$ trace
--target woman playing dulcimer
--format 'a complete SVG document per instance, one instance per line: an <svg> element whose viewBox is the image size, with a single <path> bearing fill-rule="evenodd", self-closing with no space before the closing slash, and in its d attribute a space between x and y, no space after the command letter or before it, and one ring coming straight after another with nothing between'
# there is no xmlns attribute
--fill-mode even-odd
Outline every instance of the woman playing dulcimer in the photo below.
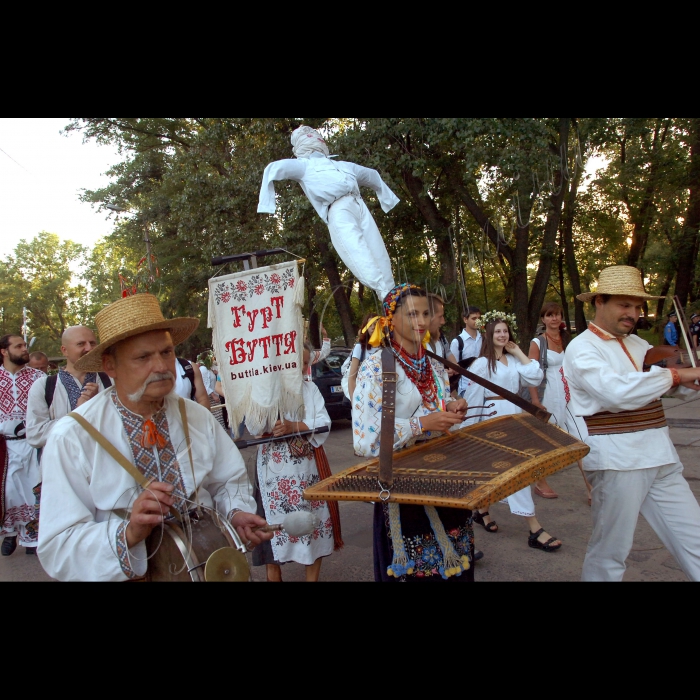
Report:
<svg viewBox="0 0 700 700"><path fill-rule="evenodd" d="M384 301L384 317L379 318L370 344L374 348L387 341L394 356L397 385L393 445L395 451L441 435L459 426L464 419L467 406L465 400L453 400L449 393L449 381L442 366L432 364L425 354L422 343L430 323L431 315L425 290L404 283L392 290ZM376 581L474 581L472 513L465 510L376 503L374 517L374 568ZM354 446L356 454L370 458L380 454L383 381L382 352L374 349L360 367L353 399Z"/></svg>

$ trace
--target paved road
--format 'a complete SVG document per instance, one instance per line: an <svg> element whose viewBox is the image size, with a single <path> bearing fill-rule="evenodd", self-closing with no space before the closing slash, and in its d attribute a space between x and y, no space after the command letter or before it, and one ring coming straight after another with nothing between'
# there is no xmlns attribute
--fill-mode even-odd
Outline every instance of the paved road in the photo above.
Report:
<svg viewBox="0 0 700 700"><path fill-rule="evenodd" d="M578 581L591 527L586 490L578 468L574 465L547 480L560 496L557 500L536 499L538 517L545 528L565 544L559 552L550 554L530 549L527 544L528 529L522 519L512 516L507 507L496 503L491 511L501 527L497 534L490 534L476 525L476 546L485 553L485 558L477 565L476 578L478 582L503 581ZM345 548L324 561L321 574L321 581L372 581L372 505L360 503L340 503ZM685 467L685 474L696 496L700 499L700 396L688 402L665 400L672 436ZM663 546L644 519L640 517L633 549L629 561L625 581L682 581L686 580L673 558ZM0 557L0 581L50 581L37 558L25 555L19 547L12 557ZM349 421L336 421L326 447L332 469L335 473L361 461L352 454L351 425ZM290 581L304 581L304 567L291 564L283 568L283 579ZM253 449L243 451L250 473L254 468L255 454ZM257 581L264 581L264 569L253 569L253 578Z"/></svg>

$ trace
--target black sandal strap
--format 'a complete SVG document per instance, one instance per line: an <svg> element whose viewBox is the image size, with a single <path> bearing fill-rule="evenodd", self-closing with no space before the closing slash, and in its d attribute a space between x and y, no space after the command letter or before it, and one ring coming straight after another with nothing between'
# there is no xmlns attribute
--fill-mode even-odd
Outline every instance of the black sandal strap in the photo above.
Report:
<svg viewBox="0 0 700 700"><path fill-rule="evenodd" d="M531 539L535 540L539 538L539 536L545 532L544 527L537 532L535 533L530 533L530 539Z"/></svg>

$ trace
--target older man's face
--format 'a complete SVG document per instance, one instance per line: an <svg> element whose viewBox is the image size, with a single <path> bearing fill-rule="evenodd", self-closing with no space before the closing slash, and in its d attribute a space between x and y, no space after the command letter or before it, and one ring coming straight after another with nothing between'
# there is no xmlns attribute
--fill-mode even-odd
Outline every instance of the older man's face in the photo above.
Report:
<svg viewBox="0 0 700 700"><path fill-rule="evenodd" d="M66 330L63 336L62 353L69 361L70 363L74 364L96 347L98 343L93 331L88 328L82 327L74 327Z"/></svg>
<svg viewBox="0 0 700 700"><path fill-rule="evenodd" d="M604 330L618 337L624 337L633 331L643 311L644 303L640 298L624 296L612 296L608 302L604 303L601 297L596 298L596 313L595 324Z"/></svg>
<svg viewBox="0 0 700 700"><path fill-rule="evenodd" d="M174 379L163 379L148 383L142 395L142 401L155 402L161 400L173 390L175 384L176 356L171 336L169 331L152 331L126 340L119 343L113 356L105 355L103 359L104 369L113 379L120 396L134 395L140 391L148 381L156 375L170 373Z"/></svg>

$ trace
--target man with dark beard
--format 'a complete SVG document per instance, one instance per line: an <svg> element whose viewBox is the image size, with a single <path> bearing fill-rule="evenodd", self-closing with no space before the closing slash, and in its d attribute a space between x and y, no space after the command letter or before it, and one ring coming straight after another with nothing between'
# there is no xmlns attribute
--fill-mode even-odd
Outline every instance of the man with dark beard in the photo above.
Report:
<svg viewBox="0 0 700 700"><path fill-rule="evenodd" d="M29 392L33 384L44 376L42 372L28 366L29 356L26 343L20 335L7 335L0 338L0 351L3 361L0 371L0 468L2 475L0 482L0 506L2 518L2 530L0 534L4 538L0 551L3 556L9 556L16 550L18 537L27 554L36 554L38 531L38 517L35 488L41 481L37 452L26 440L25 422Z"/></svg>

